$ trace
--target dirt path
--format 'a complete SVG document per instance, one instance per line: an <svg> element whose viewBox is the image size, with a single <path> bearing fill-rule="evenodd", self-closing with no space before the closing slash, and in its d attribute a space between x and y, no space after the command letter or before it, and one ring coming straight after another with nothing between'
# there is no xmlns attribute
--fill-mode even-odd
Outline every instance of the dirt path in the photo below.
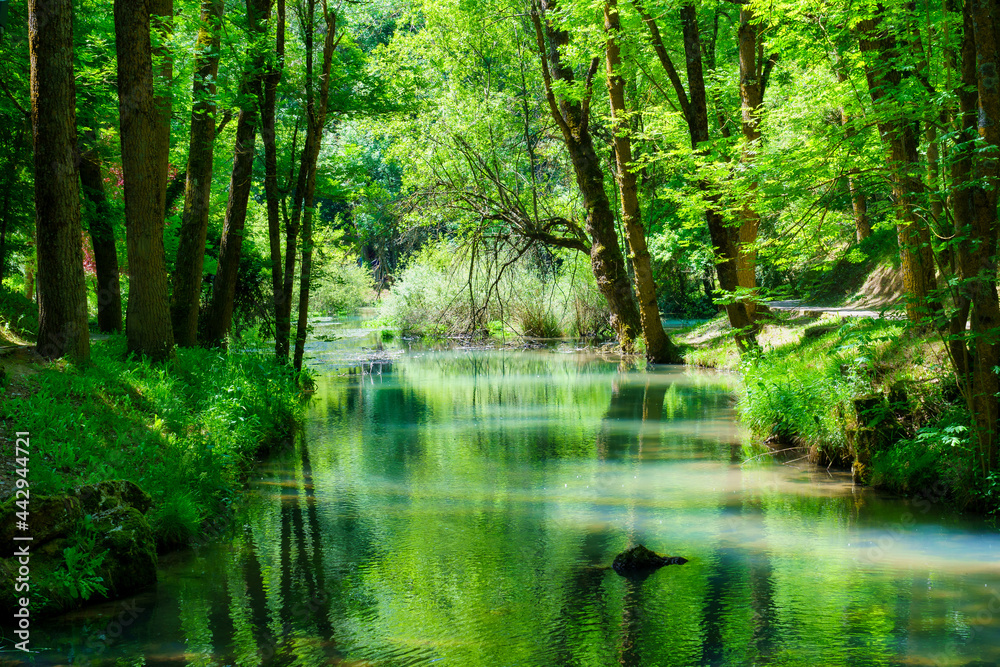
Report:
<svg viewBox="0 0 1000 667"><path fill-rule="evenodd" d="M767 301L766 305L772 310L786 312L799 316L818 316L822 314L833 314L843 317L857 317L899 319L904 317L903 312L890 305L885 306L881 309L854 307L855 306L838 307L807 304L800 300Z"/></svg>

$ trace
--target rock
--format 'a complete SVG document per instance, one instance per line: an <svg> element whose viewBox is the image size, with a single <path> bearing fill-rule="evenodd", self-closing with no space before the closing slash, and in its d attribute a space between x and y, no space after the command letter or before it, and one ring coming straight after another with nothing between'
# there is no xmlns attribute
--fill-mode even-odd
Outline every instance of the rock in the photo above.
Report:
<svg viewBox="0 0 1000 667"><path fill-rule="evenodd" d="M141 512L133 506L121 505L93 517L93 524L97 535L96 550L107 549L100 571L110 597L119 597L128 595L156 581L157 554L153 532Z"/></svg>
<svg viewBox="0 0 1000 667"><path fill-rule="evenodd" d="M682 557L668 557L659 555L642 545L638 545L629 549L615 557L612 566L617 574L624 576L646 575L665 565L683 564L689 561Z"/></svg>
<svg viewBox="0 0 1000 667"><path fill-rule="evenodd" d="M65 581L67 573L65 550L71 547L88 549L93 546L87 561L96 565L88 576L99 576L109 599L127 595L156 582L157 551L152 531L144 516L152 504L150 496L133 482L117 480L82 486L63 496L30 496L29 530L23 532L17 528L17 507L13 498L0 506L0 539L12 545L14 535L30 535L31 598L49 600L43 605L46 612L64 611L78 605L82 601L59 594L59 586L51 582ZM11 612L16 604L14 581L19 565L16 558L0 558L0 613ZM34 606L32 614L41 610Z"/></svg>

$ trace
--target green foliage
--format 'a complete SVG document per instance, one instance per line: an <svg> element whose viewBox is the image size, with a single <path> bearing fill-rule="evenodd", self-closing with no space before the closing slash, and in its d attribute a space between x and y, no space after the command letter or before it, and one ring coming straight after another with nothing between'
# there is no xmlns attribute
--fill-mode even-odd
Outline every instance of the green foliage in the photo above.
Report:
<svg viewBox="0 0 1000 667"><path fill-rule="evenodd" d="M301 412L298 389L291 370L274 362L264 343L251 332L231 344L231 351L179 349L175 360L166 365L125 359L125 338L119 335L92 346L92 364L86 367L48 367L7 387L0 405L0 418L23 425L39 442L33 487L39 494L56 494L78 485L118 478L134 481L154 497L153 520L159 541L171 543L195 532L206 515L240 489L243 476L261 448L289 434Z"/></svg>
<svg viewBox="0 0 1000 667"><path fill-rule="evenodd" d="M37 335L38 327L38 309L37 304L5 286L0 286L0 327L22 338L33 339Z"/></svg>
<svg viewBox="0 0 1000 667"><path fill-rule="evenodd" d="M967 410L962 409L952 409L933 424L920 428L914 437L897 440L884 450L877 452L872 461L871 484L904 493L913 493L932 488L939 483L945 484L948 489L963 496L975 483L972 477L973 449L971 445ZM967 502L970 498L960 498Z"/></svg>
<svg viewBox="0 0 1000 667"><path fill-rule="evenodd" d="M51 572L45 586L39 588L48 596L56 600L63 599L75 602L83 602L95 595L103 595L107 593L107 589L99 573L107 552L99 552L96 547L97 535L92 523L91 516L87 515L70 539L71 544L62 550L65 568L57 568Z"/></svg>
<svg viewBox="0 0 1000 667"><path fill-rule="evenodd" d="M355 312L360 308L371 303L373 299L372 280L371 270L354 262L335 263L325 268L310 297L310 311L326 315L333 315L339 313Z"/></svg>
<svg viewBox="0 0 1000 667"><path fill-rule="evenodd" d="M883 366L892 353L892 342L900 336L906 325L878 320L855 319L834 326L817 327L814 334L805 328L801 339L745 358L742 364L744 384L738 403L741 418L756 435L783 443L816 446L832 454L831 458L843 458L848 445L844 428L854 409L853 399L873 393L876 371L885 376Z"/></svg>
<svg viewBox="0 0 1000 667"><path fill-rule="evenodd" d="M535 337L557 337L565 334L587 336L603 333L609 324L607 310L586 264L587 258L575 253L565 255L527 254L520 257L501 255L499 260L487 258L468 266L475 258L468 247L459 249L456 242L443 239L427 245L413 258L390 293L379 304L379 317L405 334L428 335L454 335L459 334L498 335L511 334Z"/></svg>

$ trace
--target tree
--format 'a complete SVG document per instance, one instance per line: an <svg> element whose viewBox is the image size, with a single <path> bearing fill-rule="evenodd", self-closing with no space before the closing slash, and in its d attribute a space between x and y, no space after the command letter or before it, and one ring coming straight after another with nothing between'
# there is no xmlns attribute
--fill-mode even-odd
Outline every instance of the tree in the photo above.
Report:
<svg viewBox="0 0 1000 667"><path fill-rule="evenodd" d="M161 153L169 147L163 140L163 111L156 106L153 89L152 53L149 0L115 0L114 10L118 72L119 106L122 165L125 195L126 239L129 267L129 295L126 314L127 352L148 356L156 361L172 356L173 338L170 318L163 238L166 177L166 156Z"/></svg>
<svg viewBox="0 0 1000 667"><path fill-rule="evenodd" d="M84 133L87 139L80 153L80 179L85 197L89 200L91 213L88 226L93 247L95 264L98 330L102 332L120 332L122 328L122 309L118 257L113 227L111 223L111 209L105 192L101 157L98 151L96 131L91 130Z"/></svg>
<svg viewBox="0 0 1000 667"><path fill-rule="evenodd" d="M557 90L571 89L577 84L573 71L565 62L559 47L565 48L570 42L569 33L555 26L548 16L555 8L555 0L537 0L533 3L531 15L544 82L546 100L552 117L560 131L572 161L575 177L587 211L585 229L591 240L591 266L600 290L612 312L611 325L624 352L634 352L634 340L641 332L641 322L615 229L614 216L604 186L603 168L595 150L589 126L593 78L598 68L598 58L592 59L585 76L582 99L578 100L564 95L557 96Z"/></svg>
<svg viewBox="0 0 1000 667"><path fill-rule="evenodd" d="M73 6L70 0L28 0L29 32L31 111L35 165L35 195L38 266L39 327L37 345L38 353L50 358L69 356L86 363L90 353L81 241L82 237L76 145L75 90L73 59Z"/></svg>
<svg viewBox="0 0 1000 667"><path fill-rule="evenodd" d="M192 346L197 344L198 313L208 224L216 130L216 84L220 55L220 33L224 7L223 0L203 0L201 4L201 18L198 33L192 91L192 106L190 140L183 211L175 270L171 313L174 336L178 346Z"/></svg>
<svg viewBox="0 0 1000 667"><path fill-rule="evenodd" d="M683 35L688 87L686 91L661 36L657 23L638 0L632 0L648 30L654 50L674 89L680 109L686 123L692 149L704 156L709 138L708 107L703 64L703 47L695 4L687 3L679 7ZM740 240L738 227L728 224L721 210L721 197L706 178L699 177L697 184L705 203L705 215L716 259L716 269L721 290L731 294L737 292L739 287L738 259L740 251ZM755 347L754 318L745 301L727 298L725 307L730 324L737 330L736 338L741 349Z"/></svg>
<svg viewBox="0 0 1000 667"><path fill-rule="evenodd" d="M907 314L910 320L915 322L925 318L925 310L936 284L929 229L921 218L919 211L919 196L925 191L920 176L917 134L911 106L896 98L903 81L903 73L897 66L900 56L896 38L883 24L884 9L880 3L871 16L858 21L857 28L861 53L866 57L865 68L870 96L877 113L879 131L887 148L894 195L898 210L897 230L902 263L904 287L908 295Z"/></svg>
<svg viewBox="0 0 1000 667"><path fill-rule="evenodd" d="M604 25L607 38L605 49L608 87L611 110L618 183L622 205L622 217L626 230L634 274L634 279L647 358L653 363L681 363L680 354L664 331L657 302L656 291L639 203L637 178L632 158L631 132L635 123L630 122L625 100L625 81L621 73L622 63L618 41L621 29L616 0L606 0L604 4Z"/></svg>
<svg viewBox="0 0 1000 667"><path fill-rule="evenodd" d="M213 286L213 294L206 334L206 342L212 345L221 345L231 329L238 269L241 255L248 203L252 182L252 172L260 101L257 97L263 77L266 51L260 41L266 30L270 4L267 0L245 0L249 33L253 41L251 47L254 52L251 62L251 70L245 73L241 93L241 103L237 121L236 139L228 200L220 244L218 266Z"/></svg>
<svg viewBox="0 0 1000 667"><path fill-rule="evenodd" d="M315 0L309 0L304 31L307 35L306 67L307 117L307 133L299 174L299 185L293 217L303 210L302 245L302 261L300 281L299 307L293 364L296 371L301 371L306 336L312 260L312 226L316 180L316 167L325 125L329 97L330 77L333 53L338 41L336 13L329 10L326 0L322 0L322 10L326 26L322 56L322 65L318 105L312 90L312 41L311 36L314 31Z"/></svg>

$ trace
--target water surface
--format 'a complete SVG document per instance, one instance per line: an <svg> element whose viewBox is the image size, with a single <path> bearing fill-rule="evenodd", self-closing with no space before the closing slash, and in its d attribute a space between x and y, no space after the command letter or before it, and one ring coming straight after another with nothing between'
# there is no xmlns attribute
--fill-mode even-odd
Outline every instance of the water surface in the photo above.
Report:
<svg viewBox="0 0 1000 667"><path fill-rule="evenodd" d="M549 350L372 351L364 367L351 362L342 341L320 345L312 358L319 382L303 434L257 472L234 528L215 543L164 560L158 587L130 603L111 603L55 620L35 640L39 664L124 660L125 664L566 665L990 665L1000 660L1000 536L985 525L947 513L934 496L907 502L853 487L848 475L765 461L743 464L742 435L733 418L733 376L666 367L653 370L565 347ZM636 543L690 560L639 581L626 580L607 568L615 554Z"/></svg>

